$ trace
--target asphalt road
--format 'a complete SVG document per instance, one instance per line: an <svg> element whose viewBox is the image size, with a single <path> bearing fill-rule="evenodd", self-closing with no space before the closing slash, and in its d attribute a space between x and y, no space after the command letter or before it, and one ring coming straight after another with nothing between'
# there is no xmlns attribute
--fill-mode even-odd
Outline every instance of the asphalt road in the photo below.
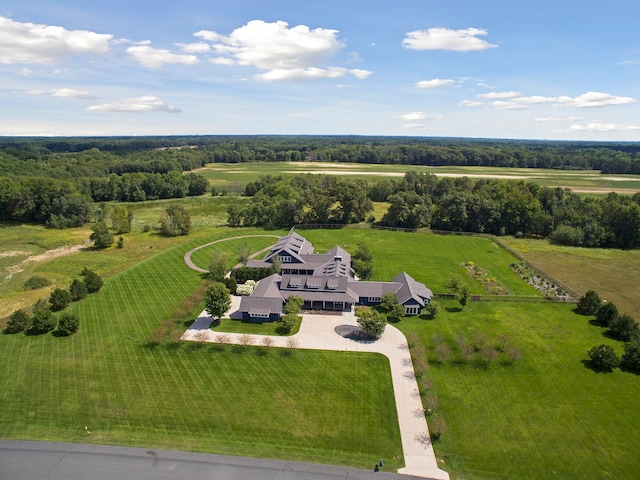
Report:
<svg viewBox="0 0 640 480"><path fill-rule="evenodd" d="M0 480L205 480L331 480L346 479L350 480L383 479L410 480L419 478L385 472L373 473L373 459L371 471L323 465L174 451L101 445L0 440Z"/></svg>

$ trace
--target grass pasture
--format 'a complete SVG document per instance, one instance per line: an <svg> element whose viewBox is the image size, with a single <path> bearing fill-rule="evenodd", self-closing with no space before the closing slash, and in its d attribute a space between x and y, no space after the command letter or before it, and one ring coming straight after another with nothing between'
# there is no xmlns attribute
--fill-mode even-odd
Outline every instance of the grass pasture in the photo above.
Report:
<svg viewBox="0 0 640 480"><path fill-rule="evenodd" d="M640 391L640 376L617 370L610 374L596 373L584 365L589 347L604 343L611 344L620 355L623 345L604 336L604 329L591 325L588 318L575 314L569 304L518 304L495 302L471 302L463 311L450 313L445 307L435 320L405 319L395 325L406 334L412 332L418 336L431 362L426 374L433 386L426 394L438 396L437 414L444 416L449 429L434 446L437 458L444 462L453 479L573 479L636 478L640 467L640 460L636 453L640 440L640 415L635 407ZM456 351L456 337L461 334L469 342L476 332L486 333L495 343L499 334L506 333L511 337L510 343L521 351L523 357L512 365L501 365L497 360L485 368L468 363L458 363L452 359L441 364L435 360L433 334L441 335L452 351Z"/></svg>
<svg viewBox="0 0 640 480"><path fill-rule="evenodd" d="M324 173L352 179L359 178L374 182L386 178L400 178L409 170L431 173L439 176L479 178L493 178L507 180L526 180L544 186L570 188L578 193L593 194L603 194L613 191L623 194L632 194L640 191L640 178L636 175L603 175L594 170L577 171L571 170L536 169L496 167L448 166L436 167L432 166L369 164L322 162L263 162L265 163L210 164L196 171L208 179L211 185L219 189L226 189L233 191L240 189L248 182L257 180L261 175L288 175L306 173L319 174Z"/></svg>
<svg viewBox="0 0 640 480"><path fill-rule="evenodd" d="M71 306L81 319L81 330L71 337L12 335L0 335L0 371L0 437L117 444L202 451L370 467L371 459L390 458L402 452L387 359L382 356L324 352L294 352L258 349L220 349L194 344L147 346L147 338L202 281L198 273L187 268L182 257L189 248L230 235L229 230L221 229L217 235L194 239L142 261L108 279L101 292Z"/></svg>

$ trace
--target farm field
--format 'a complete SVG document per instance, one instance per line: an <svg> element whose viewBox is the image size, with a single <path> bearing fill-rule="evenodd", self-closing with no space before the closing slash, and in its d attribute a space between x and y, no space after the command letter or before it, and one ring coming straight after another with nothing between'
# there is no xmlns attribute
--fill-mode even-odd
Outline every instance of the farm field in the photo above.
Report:
<svg viewBox="0 0 640 480"><path fill-rule="evenodd" d="M619 310L640 320L640 250L594 249L553 245L546 240L518 239L503 236L502 241L537 266L582 293L591 290L597 291L601 297L615 303Z"/></svg>
<svg viewBox="0 0 640 480"><path fill-rule="evenodd" d="M570 188L577 193L594 194L604 194L613 191L623 194L633 194L640 191L640 178L636 175L603 175L596 171L585 171L492 167L444 166L440 167L404 165L382 165L321 162L275 162L271 163L259 163L211 164L195 171L207 178L212 185L219 189L227 189L233 192L241 190L247 182L257 180L260 175L283 175L307 173L337 175L348 178L357 178L375 181L386 178L400 178L409 170L431 173L439 176L479 178L491 178L507 180L526 180L544 186Z"/></svg>

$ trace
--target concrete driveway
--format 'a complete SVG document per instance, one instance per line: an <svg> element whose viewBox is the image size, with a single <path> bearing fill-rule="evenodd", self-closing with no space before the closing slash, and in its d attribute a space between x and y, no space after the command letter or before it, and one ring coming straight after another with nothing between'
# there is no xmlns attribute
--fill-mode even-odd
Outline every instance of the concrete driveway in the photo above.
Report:
<svg viewBox="0 0 640 480"><path fill-rule="evenodd" d="M271 336L274 347L287 347L292 338L298 348L320 350L331 350L380 353L389 359L403 449L405 466L397 473L427 478L449 480L448 473L438 468L437 462L431 442L407 342L403 334L392 325L387 325L384 334L376 342L362 342L346 338L336 333L335 328L342 325L357 326L354 313L346 312L341 315L304 314L299 332L295 335L288 337ZM221 335L209 329L212 319L203 311L181 338L183 340L216 342ZM240 298L233 296L232 306L226 316L230 316L238 310ZM240 343L241 334L225 333L226 339L232 343ZM261 345L265 336L261 335L251 335L254 345Z"/></svg>

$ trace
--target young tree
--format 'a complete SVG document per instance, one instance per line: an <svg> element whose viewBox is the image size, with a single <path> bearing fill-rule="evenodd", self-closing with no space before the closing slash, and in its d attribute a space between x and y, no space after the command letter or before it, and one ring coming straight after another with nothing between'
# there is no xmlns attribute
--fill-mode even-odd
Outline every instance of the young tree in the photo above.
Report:
<svg viewBox="0 0 640 480"><path fill-rule="evenodd" d="M621 359L621 366L628 370L636 373L640 372L640 343L634 342L625 344L624 349L624 353Z"/></svg>
<svg viewBox="0 0 640 480"><path fill-rule="evenodd" d="M92 232L94 232L90 235L90 239L94 244L95 249L102 249L107 248L113 244L114 238L104 221L98 221L92 228Z"/></svg>
<svg viewBox="0 0 640 480"><path fill-rule="evenodd" d="M17 333L25 331L29 325L30 320L28 314L24 310L20 309L12 313L7 324L5 331L7 333Z"/></svg>
<svg viewBox="0 0 640 480"><path fill-rule="evenodd" d="M84 282L77 279L74 279L69 287L69 291L71 295L72 301L76 302L81 300L85 298L88 294L87 286Z"/></svg>
<svg viewBox="0 0 640 480"><path fill-rule="evenodd" d="M462 286L458 292L457 296L460 304L463 308L465 307L468 301L470 295L470 291L468 287L466 286Z"/></svg>
<svg viewBox="0 0 640 480"><path fill-rule="evenodd" d="M118 205L113 207L110 215L112 224L111 228L114 230L115 234L119 234L118 235L131 232L131 228L133 216L132 212L129 211L126 206Z"/></svg>
<svg viewBox="0 0 640 480"><path fill-rule="evenodd" d="M72 296L69 291L58 288L56 288L51 294L49 298L49 302L53 311L57 311L62 310L67 307L72 300Z"/></svg>
<svg viewBox="0 0 640 480"><path fill-rule="evenodd" d="M287 333L291 331L300 317L294 313L287 313L282 316L280 321L282 329Z"/></svg>
<svg viewBox="0 0 640 480"><path fill-rule="evenodd" d="M381 296L381 300L380 307L386 312L390 312L393 308L398 302L396 294L393 292L386 292Z"/></svg>
<svg viewBox="0 0 640 480"><path fill-rule="evenodd" d="M586 294L579 299L577 306L577 310L580 314L587 315L595 315L600 307L602 303L602 301L597 293L592 290L588 290Z"/></svg>
<svg viewBox="0 0 640 480"><path fill-rule="evenodd" d="M58 324L58 331L64 335L69 336L78 331L80 321L78 317L74 314L69 312L65 312L61 317Z"/></svg>
<svg viewBox="0 0 640 480"><path fill-rule="evenodd" d="M227 220L228 226L233 227L238 227L242 224L243 216L243 212L244 212L243 208L237 205L232 204L227 207L227 216L228 216Z"/></svg>
<svg viewBox="0 0 640 480"><path fill-rule="evenodd" d="M378 338L383 334L387 323L386 317L377 311L365 306L356 308L356 314L357 322L363 332L368 335L373 337Z"/></svg>
<svg viewBox="0 0 640 480"><path fill-rule="evenodd" d="M285 314L291 314L298 315L301 309L304 304L304 300L300 296L296 295L290 295L286 300L284 307Z"/></svg>
<svg viewBox="0 0 640 480"><path fill-rule="evenodd" d="M610 326L614 319L618 317L618 310L614 303L609 302L605 303L597 310L595 318L597 323L602 326Z"/></svg>
<svg viewBox="0 0 640 480"><path fill-rule="evenodd" d="M226 268L227 256L222 252L218 250L213 252L209 266L209 277L217 281L222 282L225 276L226 272Z"/></svg>
<svg viewBox="0 0 640 480"><path fill-rule="evenodd" d="M221 318L229 309L231 305L231 301L230 292L224 284L217 282L207 288L204 298L205 302L205 309L210 316L216 318Z"/></svg>
<svg viewBox="0 0 640 480"><path fill-rule="evenodd" d="M612 347L609 345L601 344L601 345L593 347L588 353L592 365L595 369L603 371L611 371L619 365L620 361Z"/></svg>
<svg viewBox="0 0 640 480"><path fill-rule="evenodd" d="M37 301L33 308L33 315L30 324L29 331L35 334L45 333L54 329L56 325L56 320L48 306L46 301L42 299Z"/></svg>
<svg viewBox="0 0 640 480"><path fill-rule="evenodd" d="M243 264L246 264L248 260L251 253L251 247L250 245L246 243L242 243L239 247L238 252L238 261Z"/></svg>
<svg viewBox="0 0 640 480"><path fill-rule="evenodd" d="M103 280L99 275L85 267L81 273L82 276L84 276L84 282L87 288L88 293L94 293L99 292L103 285Z"/></svg>
<svg viewBox="0 0 640 480"><path fill-rule="evenodd" d="M174 205L166 209L160 220L160 233L165 236L169 236L188 235L191 229L191 218L189 213L182 206Z"/></svg>
<svg viewBox="0 0 640 480"><path fill-rule="evenodd" d="M628 315L621 315L614 319L610 324L610 329L617 339L625 342L640 339L640 331L637 321Z"/></svg>
<svg viewBox="0 0 640 480"><path fill-rule="evenodd" d="M435 318L440 311L441 307L439 303L435 300L431 300L425 307L425 311L431 318Z"/></svg>
<svg viewBox="0 0 640 480"><path fill-rule="evenodd" d="M358 243L356 250L352 256L352 267L359 279L364 280L371 278L373 271L373 258L367 245L363 243Z"/></svg>

